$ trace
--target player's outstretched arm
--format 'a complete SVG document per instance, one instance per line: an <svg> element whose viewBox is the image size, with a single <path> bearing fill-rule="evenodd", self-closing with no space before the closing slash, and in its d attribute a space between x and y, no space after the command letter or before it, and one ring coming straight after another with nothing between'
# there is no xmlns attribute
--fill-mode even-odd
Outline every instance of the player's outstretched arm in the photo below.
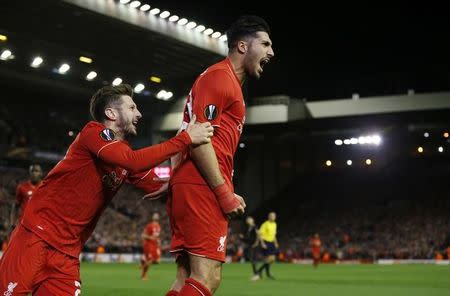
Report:
<svg viewBox="0 0 450 296"><path fill-rule="evenodd" d="M209 143L213 132L213 128L210 123L195 124L195 118L193 118L187 131L183 132L169 140L162 143L134 151L129 146L124 143L119 141L113 142L103 147L97 152L94 150L100 159L110 164L119 166L128 170L133 173L145 171L152 168L166 160L177 153L183 151L191 144L197 145L207 143Z"/></svg>

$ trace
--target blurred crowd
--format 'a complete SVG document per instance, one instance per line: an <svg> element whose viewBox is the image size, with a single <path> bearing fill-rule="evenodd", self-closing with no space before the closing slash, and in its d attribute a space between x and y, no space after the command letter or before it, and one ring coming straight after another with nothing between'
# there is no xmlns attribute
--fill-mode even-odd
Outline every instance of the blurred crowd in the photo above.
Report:
<svg viewBox="0 0 450 296"><path fill-rule="evenodd" d="M295 206L295 211L291 207L279 212L278 239L280 243L279 259L283 261L292 261L311 258L310 237L317 232L322 240L322 254L324 261L345 260L374 260L382 258L403 259L429 259L440 258L447 259L450 245L450 199L414 199L392 200L381 203L377 202L329 203L325 204L316 200L303 201ZM168 218L166 213L164 200L148 201L142 199L143 194L140 190L128 185L124 185L102 215L93 234L87 243L84 250L94 252L100 249L106 252L141 252L142 244L140 237L153 212L159 212L161 216L161 240L163 255L167 256L170 243L170 230ZM15 190L18 183L26 179L28 174L26 169L0 168L0 241L5 242L15 223L12 213L15 201ZM233 261L244 260L245 245L239 235L245 231L245 226L241 221L235 220L230 225L228 240L228 253ZM258 227L263 221L257 221ZM262 218L267 213L261 213Z"/></svg>

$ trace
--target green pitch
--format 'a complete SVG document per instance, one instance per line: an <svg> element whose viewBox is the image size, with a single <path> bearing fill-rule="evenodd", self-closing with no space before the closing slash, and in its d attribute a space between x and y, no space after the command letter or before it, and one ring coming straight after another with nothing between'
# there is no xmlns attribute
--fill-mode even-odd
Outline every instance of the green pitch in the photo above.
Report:
<svg viewBox="0 0 450 296"><path fill-rule="evenodd" d="M371 265L322 265L315 271L312 266L277 264L272 267L272 272L276 280L263 279L256 282L249 281L251 267L246 264L225 264L223 271L223 283L215 295L232 296L240 295L245 296L257 295L278 296L304 295L309 296L390 296L450 296L450 266L422 265L385 266ZM93 296L106 295L110 296L159 295L164 295L171 283L175 273L175 265L168 263L152 266L147 282L139 279L140 271L137 265L127 264L86 264L81 265L82 285L82 294Z"/></svg>

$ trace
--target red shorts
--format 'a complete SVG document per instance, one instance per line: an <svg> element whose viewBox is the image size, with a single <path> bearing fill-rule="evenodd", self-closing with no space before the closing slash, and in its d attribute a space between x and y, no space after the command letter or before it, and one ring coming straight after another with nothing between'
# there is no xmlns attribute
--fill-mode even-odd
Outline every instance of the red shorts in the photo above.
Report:
<svg viewBox="0 0 450 296"><path fill-rule="evenodd" d="M183 184L175 184L171 186L171 193L167 202L167 210L170 220L172 233L171 252L174 253L185 251L193 255L204 257L223 262L225 262L226 250L226 242L228 227L228 219L223 213L218 203L214 194L207 185Z"/></svg>
<svg viewBox="0 0 450 296"><path fill-rule="evenodd" d="M0 261L0 295L27 295L31 293L35 296L54 295L61 296L65 295L69 296L79 295L81 287L79 272L79 260L63 253L50 246L38 236L21 225L18 225L14 231L11 238L7 249Z"/></svg>
<svg viewBox="0 0 450 296"><path fill-rule="evenodd" d="M158 244L157 243L149 242L145 242L143 248L144 256L144 260L154 262L159 262L160 260L161 254L161 250Z"/></svg>

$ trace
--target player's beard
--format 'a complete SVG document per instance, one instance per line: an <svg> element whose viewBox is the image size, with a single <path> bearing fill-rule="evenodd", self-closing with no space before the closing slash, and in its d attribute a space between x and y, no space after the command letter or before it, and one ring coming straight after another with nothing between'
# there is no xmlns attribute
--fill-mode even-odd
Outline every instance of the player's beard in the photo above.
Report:
<svg viewBox="0 0 450 296"><path fill-rule="evenodd" d="M133 124L133 119L128 117L121 113L119 115L119 123L118 125L124 136L126 138L130 136L135 136L137 135L137 131L135 126Z"/></svg>

